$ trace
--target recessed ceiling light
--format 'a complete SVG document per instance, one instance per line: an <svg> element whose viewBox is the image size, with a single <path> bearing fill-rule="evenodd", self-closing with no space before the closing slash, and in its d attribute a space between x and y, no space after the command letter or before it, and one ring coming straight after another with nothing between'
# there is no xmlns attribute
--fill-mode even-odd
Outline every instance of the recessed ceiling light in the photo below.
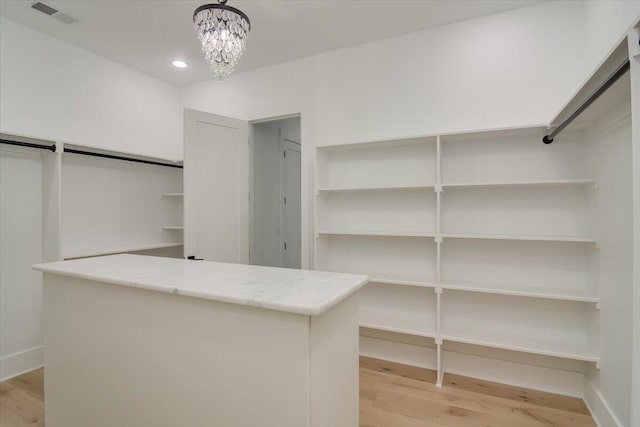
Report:
<svg viewBox="0 0 640 427"><path fill-rule="evenodd" d="M188 66L189 65L185 62L181 60L174 60L173 62L172 60L172 65L177 68L187 68Z"/></svg>

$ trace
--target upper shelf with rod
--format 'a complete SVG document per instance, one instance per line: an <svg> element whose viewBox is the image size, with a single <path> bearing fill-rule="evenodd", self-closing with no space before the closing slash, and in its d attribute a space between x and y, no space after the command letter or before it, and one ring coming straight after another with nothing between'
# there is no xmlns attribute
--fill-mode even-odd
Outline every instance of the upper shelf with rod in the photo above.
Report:
<svg viewBox="0 0 640 427"><path fill-rule="evenodd" d="M580 128L581 122L588 123L591 118L599 116L609 105L615 102L617 92L629 94L629 90L623 87L616 90L611 89L630 69L627 44L626 40L620 44L600 67L593 73L576 94L556 116L549 126L550 132L543 137L542 142L549 144L553 143L555 137L571 124ZM593 103L601 97L606 97L610 98L609 102L598 102L599 106L586 111Z"/></svg>
<svg viewBox="0 0 640 427"><path fill-rule="evenodd" d="M101 158L131 162L151 165L183 169L181 162L158 158L127 153L116 152L108 150L65 144L63 152L67 153L87 156Z"/></svg>
<svg viewBox="0 0 640 427"><path fill-rule="evenodd" d="M182 169L183 166L181 162L127 153L123 153L71 144L63 144L62 152L66 153L131 162ZM0 134L0 144L5 145L39 149L56 152L56 143L49 141L40 140L28 137ZM177 195L177 192L172 195Z"/></svg>

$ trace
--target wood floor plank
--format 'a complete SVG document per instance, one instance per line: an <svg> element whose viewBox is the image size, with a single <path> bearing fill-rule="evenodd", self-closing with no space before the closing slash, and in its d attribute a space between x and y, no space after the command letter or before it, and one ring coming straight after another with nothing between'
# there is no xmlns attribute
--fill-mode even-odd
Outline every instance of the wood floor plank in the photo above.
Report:
<svg viewBox="0 0 640 427"><path fill-rule="evenodd" d="M27 392L31 394L39 400L44 401L44 378L43 369L41 368L12 379L7 382L16 387L20 388Z"/></svg>
<svg viewBox="0 0 640 427"><path fill-rule="evenodd" d="M360 367L363 368L394 375L418 380L432 383L436 382L437 373L432 370L405 365L393 362L385 361L364 356L360 356Z"/></svg>
<svg viewBox="0 0 640 427"><path fill-rule="evenodd" d="M360 427L442 427L442 426L431 422L410 417L392 412L385 411L377 408L360 409Z"/></svg>
<svg viewBox="0 0 640 427"><path fill-rule="evenodd" d="M44 402L23 389L16 387L7 390L0 395L0 427L44 427Z"/></svg>
<svg viewBox="0 0 640 427"><path fill-rule="evenodd" d="M589 415L589 412L582 400L572 397L549 393L513 386L497 383L446 373L443 380L443 386L451 387L462 390L467 390L502 398L523 402L527 402L536 405L541 406Z"/></svg>
<svg viewBox="0 0 640 427"><path fill-rule="evenodd" d="M14 386L10 384L9 380L4 382L0 382L0 395L5 393L14 388Z"/></svg>
<svg viewBox="0 0 640 427"><path fill-rule="evenodd" d="M595 426L591 417L587 415L538 406L525 402L519 402L507 399L499 398L489 395L446 387L439 388L432 384L396 376L394 383L385 383L384 390L390 391L425 400L425 405L442 405L485 414L503 419L508 424L514 423L519 426L524 427L528 426L532 427L539 426L542 421L546 425L587 426ZM379 393L377 400L385 397L384 393ZM386 375L381 372L377 375Z"/></svg>
<svg viewBox="0 0 640 427"><path fill-rule="evenodd" d="M435 371L364 357L360 359L360 427L546 427L550 426L567 427L591 427L596 425L581 399L580 399L447 374L442 388L435 387ZM0 384L0 427L44 427L44 371L40 369Z"/></svg>
<svg viewBox="0 0 640 427"><path fill-rule="evenodd" d="M480 412L465 409L457 406L430 402L420 397L412 396L388 390L383 390L379 395L374 404L375 408L390 412L433 423L439 426L456 427L481 426L504 427L513 427L515 424L511 421L506 421L494 416Z"/></svg>

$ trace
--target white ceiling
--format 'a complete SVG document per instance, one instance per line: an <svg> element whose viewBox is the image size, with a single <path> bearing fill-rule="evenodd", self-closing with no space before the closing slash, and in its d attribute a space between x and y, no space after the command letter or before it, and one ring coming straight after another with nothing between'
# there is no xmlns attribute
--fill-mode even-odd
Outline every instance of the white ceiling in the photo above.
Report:
<svg viewBox="0 0 640 427"><path fill-rule="evenodd" d="M237 68L235 73L305 57L333 50L392 37L433 27L532 5L540 1L504 0L385 0L229 0L228 4L244 11L251 18L252 30L247 43L247 49ZM1 0L0 15L113 60L174 85L183 86L212 78L202 55L192 24L193 10L208 1L190 1L44 0L42 2L78 19L77 23L68 25L30 8L34 0ZM176 69L169 64L176 58L183 59L191 65L186 69Z"/></svg>

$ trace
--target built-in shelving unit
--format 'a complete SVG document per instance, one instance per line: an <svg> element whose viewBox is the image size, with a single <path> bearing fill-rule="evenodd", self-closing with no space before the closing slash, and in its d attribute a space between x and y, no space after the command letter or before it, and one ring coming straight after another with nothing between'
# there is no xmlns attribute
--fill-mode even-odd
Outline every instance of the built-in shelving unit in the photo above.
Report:
<svg viewBox="0 0 640 427"><path fill-rule="evenodd" d="M166 200L167 207L174 211L179 211L179 216L178 221L182 223L183 201L184 192L172 192L170 193L165 193L161 194L161 198ZM165 225L161 227L161 230L170 236L175 239L179 239L180 241L184 241L183 235L184 227L183 225Z"/></svg>
<svg viewBox="0 0 640 427"><path fill-rule="evenodd" d="M435 339L439 380L447 365L442 363L441 347L447 342L581 362L598 362L599 287L597 277L598 239L591 215L599 190L581 133L568 133L551 147L540 143L543 128L525 128L454 135L430 136L316 147L316 164L315 267L321 270L369 274L370 282L361 293L361 328Z"/></svg>
<svg viewBox="0 0 640 427"><path fill-rule="evenodd" d="M60 176L60 211L59 258L65 259L118 253L159 250L182 245L182 232L170 226L179 226L183 223L182 194L182 169L173 167L165 167L161 164L176 164L162 159L141 159L156 161L160 164L147 164L135 161L138 156L74 145L58 143L57 159ZM114 157L97 157L80 153L95 153ZM180 249L176 249L170 253L177 254ZM122 158L130 158L134 161L126 161ZM69 152L65 149L77 150Z"/></svg>

